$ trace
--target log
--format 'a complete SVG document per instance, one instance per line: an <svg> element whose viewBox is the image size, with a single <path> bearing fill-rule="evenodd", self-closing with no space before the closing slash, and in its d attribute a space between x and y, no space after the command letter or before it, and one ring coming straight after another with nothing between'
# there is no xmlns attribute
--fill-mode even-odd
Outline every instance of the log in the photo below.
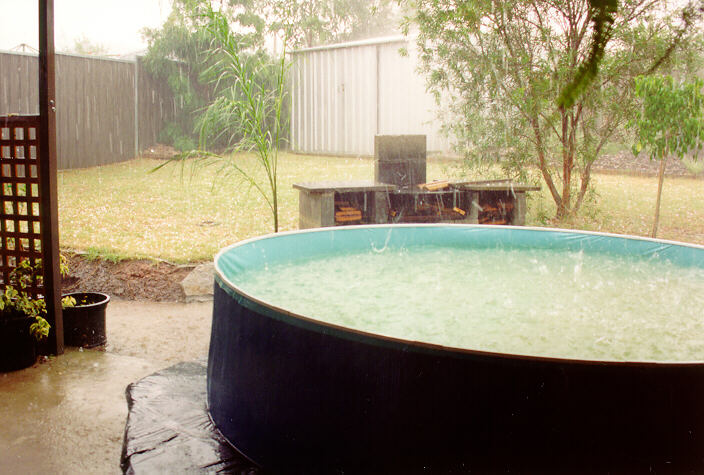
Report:
<svg viewBox="0 0 704 475"><path fill-rule="evenodd" d="M354 210L350 211L339 211L335 213L335 222L341 222L360 221L362 218L362 212L359 210Z"/></svg>
<svg viewBox="0 0 704 475"><path fill-rule="evenodd" d="M507 221L504 219L497 219L493 216L486 216L484 217L480 217L478 220L478 224L493 224L500 225L507 224Z"/></svg>
<svg viewBox="0 0 704 475"><path fill-rule="evenodd" d="M445 180L441 181L435 181L428 183L419 184L418 186L420 189L424 189L430 191L435 191L447 188L449 187L449 182Z"/></svg>

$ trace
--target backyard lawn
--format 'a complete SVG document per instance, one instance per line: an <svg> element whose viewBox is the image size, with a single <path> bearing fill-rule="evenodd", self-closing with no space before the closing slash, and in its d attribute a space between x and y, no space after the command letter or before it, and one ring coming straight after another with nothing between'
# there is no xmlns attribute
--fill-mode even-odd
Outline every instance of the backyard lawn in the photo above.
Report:
<svg viewBox="0 0 704 475"><path fill-rule="evenodd" d="M548 225L587 230L649 237L652 229L657 189L657 177L603 174L593 174L592 178L596 191L595 203L585 205L579 218L569 223ZM657 238L704 245L704 179L673 177L667 176L664 182L660 219ZM541 226L546 225L539 215L542 208L550 217L554 215L554 205L544 186L539 195L534 194L532 202L528 203L528 225Z"/></svg>
<svg viewBox="0 0 704 475"><path fill-rule="evenodd" d="M82 251L115 259L130 258L155 258L180 263L210 260L219 249L237 241L273 231L271 212L260 194L235 175L229 177L214 167L193 171L190 165L171 164L153 172L162 160L137 159L127 162L94 168L59 172L59 208L61 249ZM607 174L594 176L597 196L586 208L583 216L571 223L555 224L548 221L554 212L547 190L533 194L528 203L528 225L573 227L581 229L645 236L650 232L657 185L657 178ZM348 158L281 154L279 162L280 226L281 231L298 229L298 192L292 188L292 183L327 180L371 180L374 174L373 160L369 158ZM704 180L667 177L664 185L659 238L704 244ZM427 179L457 178L455 169L446 163L428 159ZM246 170L256 170L255 158L241 155L240 162Z"/></svg>

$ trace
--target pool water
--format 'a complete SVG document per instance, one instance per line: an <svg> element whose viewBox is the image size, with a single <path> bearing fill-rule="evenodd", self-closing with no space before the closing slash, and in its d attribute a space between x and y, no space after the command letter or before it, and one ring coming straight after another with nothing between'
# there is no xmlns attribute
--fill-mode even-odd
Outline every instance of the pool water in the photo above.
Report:
<svg viewBox="0 0 704 475"><path fill-rule="evenodd" d="M682 267L657 259L643 259L577 251L534 249L474 249L426 246L388 248L302 260L290 260L243 271L229 277L234 284L254 298L293 313L358 330L408 340L414 340L455 348L551 357L619 361L704 361L704 269Z"/></svg>

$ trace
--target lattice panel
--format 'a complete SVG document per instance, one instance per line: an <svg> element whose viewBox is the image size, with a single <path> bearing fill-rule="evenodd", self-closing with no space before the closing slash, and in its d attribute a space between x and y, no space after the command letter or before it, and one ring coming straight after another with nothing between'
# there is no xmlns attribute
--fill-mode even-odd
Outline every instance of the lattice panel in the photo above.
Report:
<svg viewBox="0 0 704 475"><path fill-rule="evenodd" d="M40 232L39 142L39 116L12 116L0 118L0 198L1 202L0 225L0 278L3 284L8 282L11 270L21 261L28 259L33 266L41 257L42 246ZM41 276L30 291L35 296L42 296L42 281Z"/></svg>

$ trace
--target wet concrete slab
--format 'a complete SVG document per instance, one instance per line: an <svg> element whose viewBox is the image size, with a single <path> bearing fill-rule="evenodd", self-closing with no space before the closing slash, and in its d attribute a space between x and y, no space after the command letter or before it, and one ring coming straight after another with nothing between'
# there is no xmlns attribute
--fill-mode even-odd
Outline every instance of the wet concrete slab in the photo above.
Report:
<svg viewBox="0 0 704 475"><path fill-rule="evenodd" d="M51 358L24 370L0 374L0 473L49 473L68 474L81 473L102 474L121 473L120 460L125 424L128 412L125 390L128 385L179 361L187 361L207 355L212 304L190 304L143 302L112 300L108 306L106 323L108 343L104 351L67 348L65 355Z"/></svg>
<svg viewBox="0 0 704 475"><path fill-rule="evenodd" d="M127 414L124 392L128 384L158 369L158 365L138 358L114 355L100 351L69 349L65 354L21 371L0 374L0 459L2 473L121 473L119 464L124 426Z"/></svg>
<svg viewBox="0 0 704 475"><path fill-rule="evenodd" d="M162 368L181 361L189 361L207 355L209 343L212 314L212 302L192 303L187 304L170 302L139 302L113 299L107 307L106 327L108 343L105 349L111 353L140 358L150 361L162 361Z"/></svg>

